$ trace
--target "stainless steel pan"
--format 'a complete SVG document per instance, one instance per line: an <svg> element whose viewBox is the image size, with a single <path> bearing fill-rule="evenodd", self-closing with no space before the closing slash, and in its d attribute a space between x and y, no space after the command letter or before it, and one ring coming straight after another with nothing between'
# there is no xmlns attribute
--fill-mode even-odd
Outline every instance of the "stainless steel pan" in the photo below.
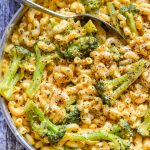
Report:
<svg viewBox="0 0 150 150"><path fill-rule="evenodd" d="M25 149L30 150L35 150L35 148L30 145L25 139L18 131L14 124L9 112L6 104L4 99L1 96L0 98L0 106L5 119L8 125L12 132L20 143L21 143L23 147L24 146ZM6 29L1 41L0 46L0 58L1 58L3 54L3 50L6 43L12 31L14 26L16 25L23 15L27 10L28 8L23 6L22 5L20 9L19 9L11 20Z"/></svg>

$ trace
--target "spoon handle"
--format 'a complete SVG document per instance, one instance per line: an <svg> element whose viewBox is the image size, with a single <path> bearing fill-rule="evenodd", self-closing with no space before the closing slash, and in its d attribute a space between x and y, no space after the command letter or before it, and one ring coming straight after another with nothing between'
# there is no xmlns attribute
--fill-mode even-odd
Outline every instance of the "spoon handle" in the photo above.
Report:
<svg viewBox="0 0 150 150"><path fill-rule="evenodd" d="M64 19L71 18L75 16L69 16L58 13L48 9L40 5L39 5L36 3L30 0L15 0L18 2L30 7L31 8L33 8L44 13L50 14L50 15Z"/></svg>
<svg viewBox="0 0 150 150"><path fill-rule="evenodd" d="M79 14L69 15L65 15L55 12L40 5L36 3L31 0L15 0L18 2L30 7L31 8L33 8L37 10L53 16L58 17L62 19L75 18L73 19L78 18L83 18L87 17L103 23L104 24L116 33L126 41L126 40L123 34L121 33L115 28L113 26L102 19L92 15L88 14Z"/></svg>

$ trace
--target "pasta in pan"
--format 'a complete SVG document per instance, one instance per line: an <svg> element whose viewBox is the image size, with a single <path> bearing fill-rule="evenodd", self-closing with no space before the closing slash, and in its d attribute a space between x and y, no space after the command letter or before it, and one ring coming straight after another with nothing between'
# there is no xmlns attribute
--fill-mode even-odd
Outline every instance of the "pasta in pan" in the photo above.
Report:
<svg viewBox="0 0 150 150"><path fill-rule="evenodd" d="M65 20L54 17L32 9L29 9L15 28L5 47L0 70L1 74L0 93L6 100L9 111L15 124L19 131L29 143L37 149L46 150L108 150L112 149L121 150L150 150L150 135L149 131L150 117L150 110L149 106L150 98L150 5L149 0L105 0L70 0L66 1L58 0L43 0L38 2L40 5L60 13L70 14L75 13L90 13L97 16L110 23L127 38L127 43L125 43L116 35L112 31L108 31L103 25L91 20L79 20L69 19Z"/></svg>

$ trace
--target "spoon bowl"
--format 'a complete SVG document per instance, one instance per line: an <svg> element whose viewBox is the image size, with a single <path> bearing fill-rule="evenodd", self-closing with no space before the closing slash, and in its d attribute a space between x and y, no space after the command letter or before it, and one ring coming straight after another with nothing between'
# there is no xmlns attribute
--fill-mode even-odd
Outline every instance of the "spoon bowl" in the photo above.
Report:
<svg viewBox="0 0 150 150"><path fill-rule="evenodd" d="M44 13L57 17L63 19L67 19L72 18L76 19L89 18L93 20L95 20L105 25L109 30L114 31L118 35L125 41L126 41L125 36L117 30L117 29L107 22L100 18L92 15L90 14L75 14L67 15L58 13L44 7L30 0L17 0L17 2L19 2L27 6L35 9Z"/></svg>

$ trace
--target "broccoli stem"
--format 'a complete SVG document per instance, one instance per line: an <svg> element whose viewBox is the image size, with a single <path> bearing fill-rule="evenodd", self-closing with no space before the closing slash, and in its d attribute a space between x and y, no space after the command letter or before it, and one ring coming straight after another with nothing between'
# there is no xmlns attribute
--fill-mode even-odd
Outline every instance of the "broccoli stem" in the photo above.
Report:
<svg viewBox="0 0 150 150"><path fill-rule="evenodd" d="M18 57L14 59L13 59L9 66L11 66L9 68L8 75L7 73L6 77L2 83L2 87L1 91L5 90L9 88L13 79L14 78L16 73L19 68L19 66L21 59L22 58Z"/></svg>
<svg viewBox="0 0 150 150"><path fill-rule="evenodd" d="M149 62L143 59L142 59L137 62L133 64L129 72L128 72L122 76L118 78L111 80L101 80L96 84L96 88L101 97L104 101L106 104L111 105L115 104L117 98L119 98L122 93L133 83L136 81L141 74L145 68L147 68L150 64Z"/></svg>
<svg viewBox="0 0 150 150"><path fill-rule="evenodd" d="M125 150L125 147L129 147L130 143L125 140L124 140L117 136L113 134L103 131L97 131L99 132L94 132L81 134L73 133L68 133L66 134L67 136L70 141L87 141L89 140L94 141L105 140L113 142L115 146L116 150L123 150L123 149Z"/></svg>
<svg viewBox="0 0 150 150"><path fill-rule="evenodd" d="M69 140L74 141L85 141L89 140L93 141L98 140L103 140L101 139L106 140L112 140L113 139L114 141L114 137L117 137L112 134L109 134L109 133L102 131L98 131L100 132L94 132L82 134L72 133L68 133Z"/></svg>
<svg viewBox="0 0 150 150"><path fill-rule="evenodd" d="M49 119L45 117L43 112L39 109L33 101L28 101L25 107L25 111L28 117L31 124L32 129L36 132L41 136L47 136L51 142L58 142L58 140L60 140L64 135L65 131L65 127L63 125L61 126L56 125L52 123Z"/></svg>
<svg viewBox="0 0 150 150"><path fill-rule="evenodd" d="M46 118L45 117L43 112L37 107L33 101L31 101L27 103L26 108L25 110L29 118L32 122L32 127L35 129L40 129L37 127L39 127L36 121L40 120L39 121L44 123L43 125L49 129L53 132L57 132L58 130L57 126L53 124ZM43 129L43 133L44 135L44 131ZM36 119L38 120L35 120Z"/></svg>
<svg viewBox="0 0 150 150"><path fill-rule="evenodd" d="M149 136L148 137L150 136L150 108L148 108L145 113L143 122L140 124L137 130L138 133L145 137Z"/></svg>
<svg viewBox="0 0 150 150"><path fill-rule="evenodd" d="M108 2L107 4L107 8L111 18L113 24L118 31L121 32L118 21L117 17L117 13L114 6L112 2Z"/></svg>
<svg viewBox="0 0 150 150"><path fill-rule="evenodd" d="M137 30L135 21L134 16L134 15L138 13L139 11L136 7L135 5L131 4L127 6L124 6L118 11L126 17L126 19L127 23L131 31L132 32L136 34L137 35L138 35L138 31Z"/></svg>
<svg viewBox="0 0 150 150"><path fill-rule="evenodd" d="M99 83L102 83L97 86L101 91L102 92L106 90L106 87L104 90L104 86L107 87L108 90L111 89L117 88L118 86L127 81L129 76L127 75L129 74L125 74L121 76L121 77L113 79L113 80L100 81Z"/></svg>
<svg viewBox="0 0 150 150"><path fill-rule="evenodd" d="M138 130L138 133L145 137L148 136L149 137L150 136L149 132L150 128L150 121L148 120L145 121L139 126L137 132Z"/></svg>
<svg viewBox="0 0 150 150"><path fill-rule="evenodd" d="M133 69L120 78L116 79L116 81L117 79L119 84L120 80L123 84L119 87L113 92L113 97L111 98L116 99L132 84L133 83L134 83L141 74L145 68L145 62L146 64L145 59L144 61L143 59L139 61L133 65ZM125 81L127 82L124 82Z"/></svg>
<svg viewBox="0 0 150 150"><path fill-rule="evenodd" d="M120 85L126 81L127 81L128 77L128 74L125 74L120 77L115 79L114 79L110 81L108 81L109 84L113 86L113 88L118 87L116 86Z"/></svg>
<svg viewBox="0 0 150 150"><path fill-rule="evenodd" d="M29 87L28 87L26 91L27 95L31 98L33 98L36 93L40 87L40 86L42 79L43 74L45 67L48 63L52 62L53 59L57 57L57 55L55 54L51 55L53 54L43 55L42 57L40 49L36 47L35 49L36 53L36 69L33 75L33 77Z"/></svg>
<svg viewBox="0 0 150 150"><path fill-rule="evenodd" d="M36 69L33 75L32 81L31 82L29 88L27 88L26 92L29 97L32 98L33 98L39 88L42 78L43 73L44 71L44 67L45 69L46 64L43 60L42 62L43 57L42 59L41 53L39 49L37 49L36 52Z"/></svg>
<svg viewBox="0 0 150 150"><path fill-rule="evenodd" d="M20 73L17 73L17 74L14 78L10 84L9 89L4 91L3 94L3 95L7 100L11 100L10 99L14 91L14 88L17 83L20 79Z"/></svg>
<svg viewBox="0 0 150 150"><path fill-rule="evenodd" d="M138 35L138 31L137 30L136 25L133 14L132 13L126 12L125 14L127 19L127 23L131 31L132 32L136 34L137 35Z"/></svg>
<svg viewBox="0 0 150 150"><path fill-rule="evenodd" d="M114 134L118 133L122 130L121 126L115 125L109 133Z"/></svg>
<svg viewBox="0 0 150 150"><path fill-rule="evenodd" d="M5 98L9 100L13 92L12 92L15 85L18 81L19 80L18 78L20 77L16 76L16 74L19 68L19 66L22 60L26 55L30 54L28 50L23 48L24 47L17 46L13 47L10 51L10 55L14 56L12 57L12 61L9 64L9 68L8 72L6 76L2 82L0 87L0 91L1 95L5 97ZM7 96L8 93L8 98Z"/></svg>

